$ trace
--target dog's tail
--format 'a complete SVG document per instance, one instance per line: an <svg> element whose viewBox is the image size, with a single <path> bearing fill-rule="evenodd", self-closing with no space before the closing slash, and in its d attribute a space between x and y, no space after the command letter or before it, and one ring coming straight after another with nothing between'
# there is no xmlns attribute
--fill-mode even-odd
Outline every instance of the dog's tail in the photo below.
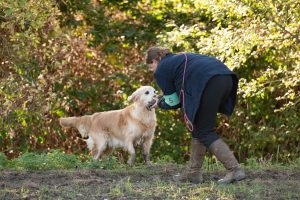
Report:
<svg viewBox="0 0 300 200"><path fill-rule="evenodd" d="M66 118L60 118L60 122L59 120L61 126L66 127L73 127L77 128L76 125L78 121L78 117L68 117Z"/></svg>
<svg viewBox="0 0 300 200"><path fill-rule="evenodd" d="M83 138L84 138L88 137L89 129L91 121L89 116L84 116L80 117L74 117L60 118L59 122L61 126L66 127L72 127L77 128Z"/></svg>

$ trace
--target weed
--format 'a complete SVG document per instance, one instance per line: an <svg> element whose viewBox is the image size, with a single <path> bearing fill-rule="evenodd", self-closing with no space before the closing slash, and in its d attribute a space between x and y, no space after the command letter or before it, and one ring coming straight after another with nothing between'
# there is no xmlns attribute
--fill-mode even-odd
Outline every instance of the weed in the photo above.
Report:
<svg viewBox="0 0 300 200"><path fill-rule="evenodd" d="M6 167L6 166L8 162L5 155L4 154L0 152L0 169Z"/></svg>
<svg viewBox="0 0 300 200"><path fill-rule="evenodd" d="M58 150L56 150L46 154L44 153L40 154L28 152L29 153L25 153L21 156L9 162L8 167L9 165L9 168L21 169L32 170L55 169L65 169L78 168L81 164L81 163L77 158L75 155L70 154L66 154Z"/></svg>
<svg viewBox="0 0 300 200"><path fill-rule="evenodd" d="M82 163L81 167L83 168L94 169L112 169L121 168L119 167L123 165L120 165L115 157L113 157L105 156L102 160L98 160L96 161L91 158L90 158L83 163Z"/></svg>

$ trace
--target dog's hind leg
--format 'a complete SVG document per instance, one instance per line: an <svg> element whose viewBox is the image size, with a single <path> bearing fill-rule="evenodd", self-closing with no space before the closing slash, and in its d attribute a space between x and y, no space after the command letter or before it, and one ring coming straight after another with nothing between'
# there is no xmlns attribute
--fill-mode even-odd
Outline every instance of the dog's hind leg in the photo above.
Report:
<svg viewBox="0 0 300 200"><path fill-rule="evenodd" d="M102 155L105 150L106 150L107 146L107 141L105 137L98 136L94 141L94 144L91 150L92 154L94 160L98 160Z"/></svg>
<svg viewBox="0 0 300 200"><path fill-rule="evenodd" d="M91 138L93 137L89 137L86 141L88 149L91 151L92 151L94 147L94 143L95 144L93 139Z"/></svg>
<svg viewBox="0 0 300 200"><path fill-rule="evenodd" d="M94 160L98 160L99 156L98 153L98 149L96 145L94 145L91 150L91 154Z"/></svg>
<svg viewBox="0 0 300 200"><path fill-rule="evenodd" d="M98 154L98 150L97 145L92 138L93 137L90 137L86 140L88 149L91 151L91 154L94 160L95 160L99 159L95 157L100 157L96 154Z"/></svg>

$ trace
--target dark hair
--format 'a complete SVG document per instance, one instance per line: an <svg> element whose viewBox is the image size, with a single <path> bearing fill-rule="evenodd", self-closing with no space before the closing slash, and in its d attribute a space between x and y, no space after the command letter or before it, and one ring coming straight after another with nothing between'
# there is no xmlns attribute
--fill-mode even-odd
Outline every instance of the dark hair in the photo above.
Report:
<svg viewBox="0 0 300 200"><path fill-rule="evenodd" d="M146 57L145 58L146 64L151 64L152 62L152 60L158 60L156 61L160 62L161 58L165 56L166 54L171 53L170 49L162 47L152 47L148 49L146 53Z"/></svg>

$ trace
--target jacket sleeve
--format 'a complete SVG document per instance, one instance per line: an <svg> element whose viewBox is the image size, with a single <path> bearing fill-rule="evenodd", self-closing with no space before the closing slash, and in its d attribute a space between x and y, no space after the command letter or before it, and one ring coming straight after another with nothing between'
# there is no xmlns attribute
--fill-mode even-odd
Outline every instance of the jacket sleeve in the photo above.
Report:
<svg viewBox="0 0 300 200"><path fill-rule="evenodd" d="M162 109L168 110L169 109L175 109L181 107L181 105L180 100L176 92L176 88L174 82L174 67L170 65L166 65L162 62L157 68L157 69L154 74L154 77L159 87L162 91L164 96L160 97L158 103L158 107Z"/></svg>

